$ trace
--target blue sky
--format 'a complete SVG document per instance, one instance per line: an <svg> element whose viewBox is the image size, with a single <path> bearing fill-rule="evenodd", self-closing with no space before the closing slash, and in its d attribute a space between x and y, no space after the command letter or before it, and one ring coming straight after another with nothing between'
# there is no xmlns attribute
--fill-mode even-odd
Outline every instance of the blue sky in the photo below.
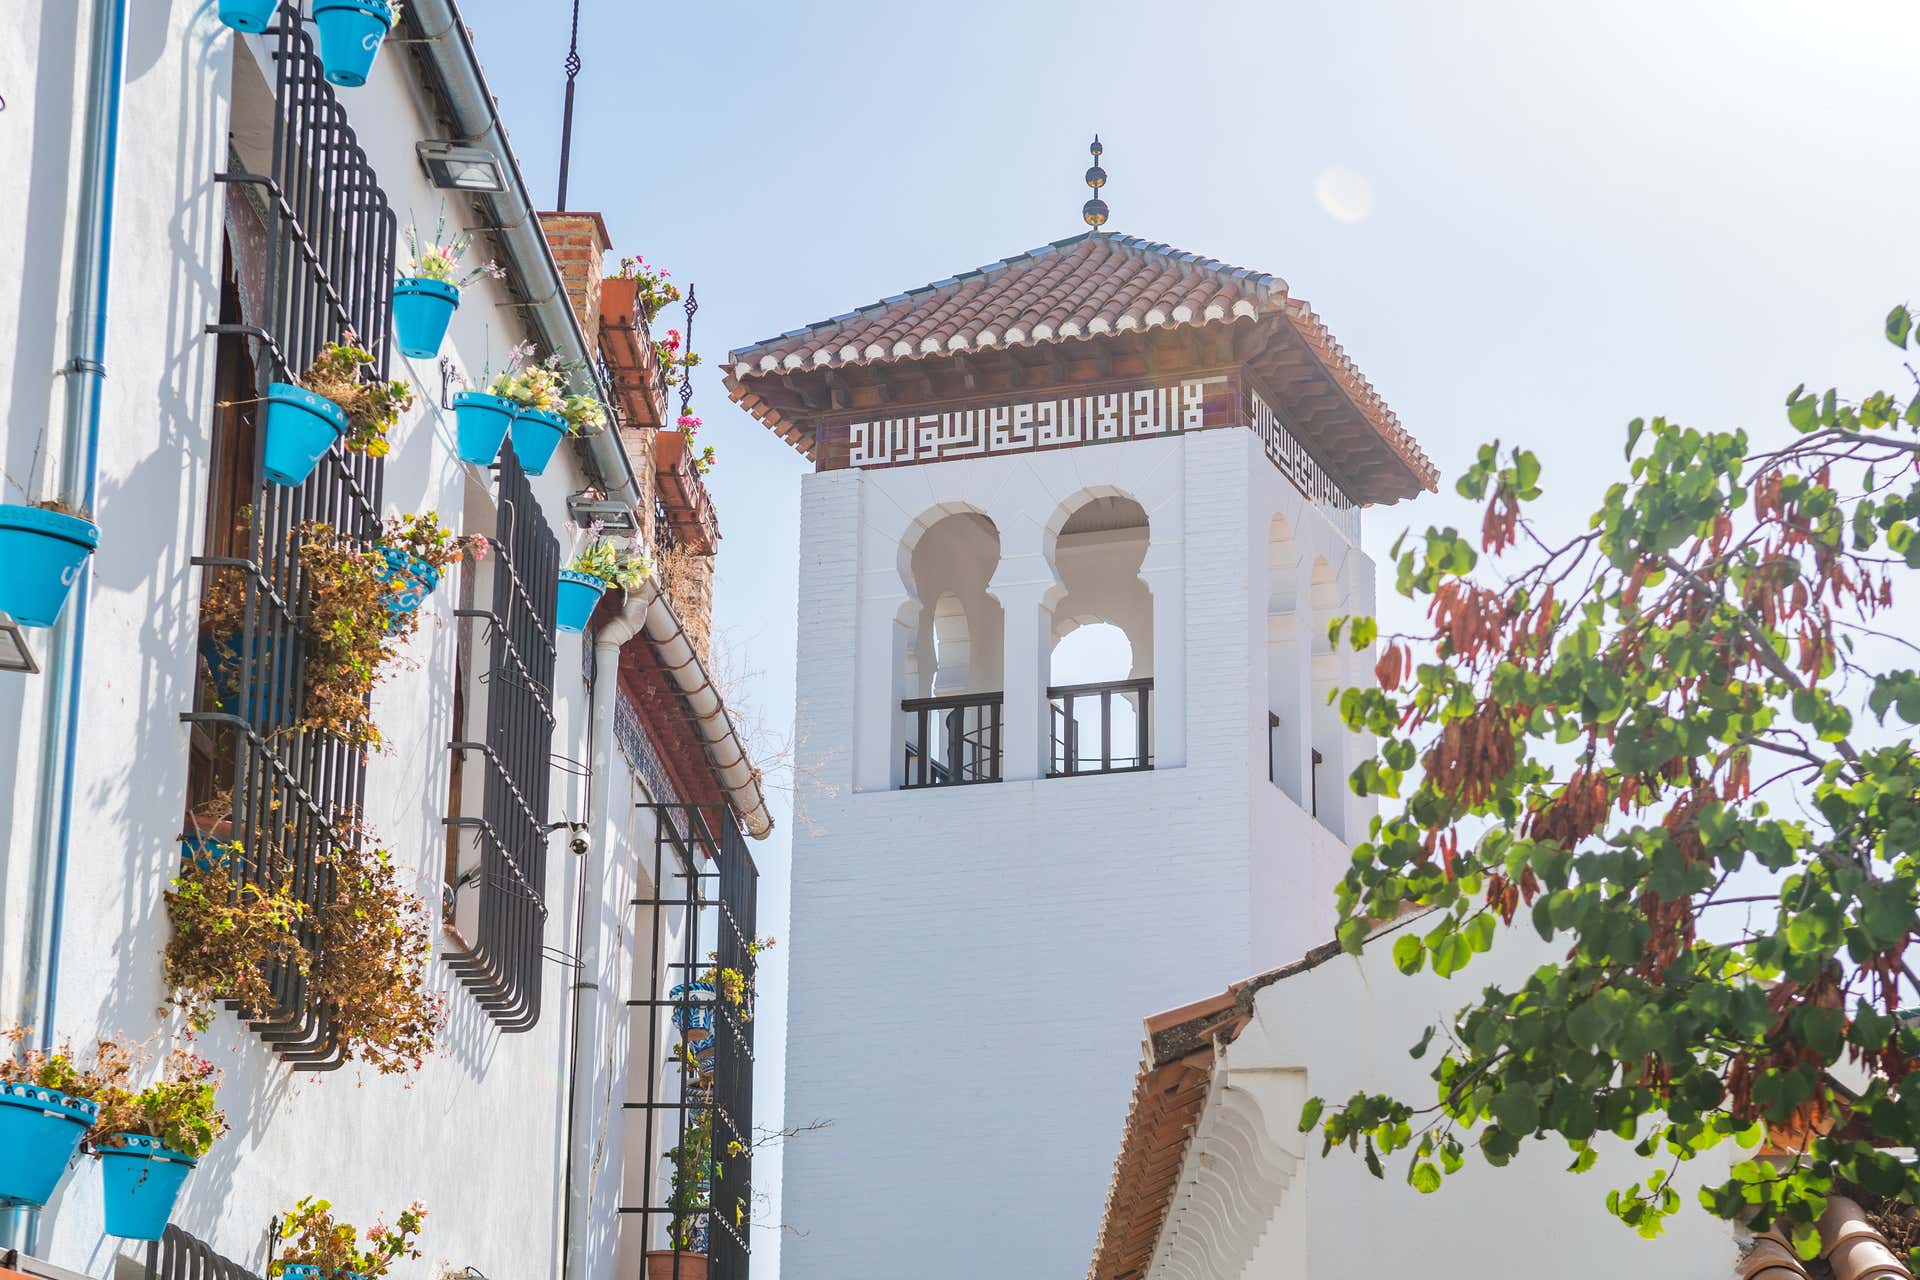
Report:
<svg viewBox="0 0 1920 1280"><path fill-rule="evenodd" d="M778 5L758 0L670 5L584 0L571 207L602 210L622 252L639 252L699 286L697 411L721 459L711 479L723 531L717 617L749 704L778 736L793 710L794 571L800 458L726 401L717 384L723 351L1079 231L1088 136L1103 135L1114 229L1280 275L1317 310L1450 478L1485 438L1523 441L1542 456L1547 491L1570 519L1618 472L1624 422L1660 412L1703 427L1782 431L1781 401L1794 384L1886 385L1899 374L1877 325L1890 304L1920 294L1920 164L1911 68L1920 64L1920 10L1908 3L1576 3L1347 0L1317 4L1052 0ZM462 0L537 199L551 200L556 170L567 4ZM1366 541L1377 558L1407 523L1478 523L1445 495L1368 516ZM759 848L766 929L785 938L785 797L780 834ZM762 1043L783 1034L781 951L763 982ZM781 1081L769 1052L760 1111L771 1117ZM1388 627L1401 601L1382 591Z"/></svg>

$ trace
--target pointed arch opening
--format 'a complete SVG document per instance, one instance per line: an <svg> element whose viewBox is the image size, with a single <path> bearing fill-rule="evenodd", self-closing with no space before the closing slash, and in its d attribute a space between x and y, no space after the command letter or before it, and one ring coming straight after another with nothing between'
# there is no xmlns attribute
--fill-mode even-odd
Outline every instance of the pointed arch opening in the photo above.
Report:
<svg viewBox="0 0 1920 1280"><path fill-rule="evenodd" d="M1000 561L1000 534L989 517L970 507L939 510L904 551L903 570L912 594L901 619L910 637L897 667L901 713L896 744L902 771L896 785L911 787L994 781L1000 779L1003 612L987 587Z"/></svg>
<svg viewBox="0 0 1920 1280"><path fill-rule="evenodd" d="M1053 612L1053 633L1047 676L1051 747L1050 774L1058 776L1152 768L1151 709L1154 646L1152 594L1140 573L1151 537L1149 516L1140 502L1119 490L1089 491L1063 505L1050 524L1049 553L1061 594Z"/></svg>

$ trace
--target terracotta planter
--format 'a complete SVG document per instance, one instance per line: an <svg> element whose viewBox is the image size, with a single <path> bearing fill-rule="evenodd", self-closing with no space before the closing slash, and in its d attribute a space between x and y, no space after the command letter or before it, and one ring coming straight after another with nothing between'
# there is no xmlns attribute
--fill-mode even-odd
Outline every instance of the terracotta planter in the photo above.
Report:
<svg viewBox="0 0 1920 1280"><path fill-rule="evenodd" d="M646 325L647 317L636 314L635 301L637 281L604 276L601 283L601 314L603 318L641 326Z"/></svg>
<svg viewBox="0 0 1920 1280"><path fill-rule="evenodd" d="M646 1280L708 1280L708 1257L703 1254L685 1252L677 1254L671 1251L650 1251L645 1254Z"/></svg>
<svg viewBox="0 0 1920 1280"><path fill-rule="evenodd" d="M685 433L676 427L665 427L655 433L654 452L656 469L663 473L675 473L690 450L690 443Z"/></svg>

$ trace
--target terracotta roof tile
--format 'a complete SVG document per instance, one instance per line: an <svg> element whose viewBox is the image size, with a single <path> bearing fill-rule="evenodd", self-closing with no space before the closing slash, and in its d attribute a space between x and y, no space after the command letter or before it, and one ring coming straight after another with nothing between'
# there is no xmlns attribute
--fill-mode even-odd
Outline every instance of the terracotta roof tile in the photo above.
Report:
<svg viewBox="0 0 1920 1280"><path fill-rule="evenodd" d="M1365 419L1426 488L1432 489L1438 472L1307 304L1290 296L1284 279L1134 237L1091 231L940 280L730 352L726 378L731 394L812 455L811 431L792 433L746 386L755 378L798 369L833 368L929 358L986 347L1030 346L1164 326L1203 326L1245 318L1280 317L1297 333Z"/></svg>
<svg viewBox="0 0 1920 1280"><path fill-rule="evenodd" d="M1778 1229L1757 1235L1749 1252L1740 1261L1736 1273L1744 1280L1859 1280L1913 1280L1913 1274L1862 1205L1847 1195L1831 1195L1819 1225L1821 1248L1816 1260L1804 1263Z"/></svg>
<svg viewBox="0 0 1920 1280"><path fill-rule="evenodd" d="M894 346L906 341L915 355L975 346L984 332L994 334L993 343L1019 345L1087 334L1095 323L1111 332L1137 299L1150 299L1170 314L1163 323L1202 323L1229 315L1243 301L1251 312L1278 310L1287 290L1283 280L1132 237L1086 233L885 299L854 311L735 350L728 361L738 376L821 363L833 366L864 363L875 358L866 353L877 342L894 359ZM1184 320L1173 317L1170 311L1184 304L1193 314ZM1218 302L1223 315L1207 317L1207 305ZM852 358L842 354L849 346L861 352Z"/></svg>

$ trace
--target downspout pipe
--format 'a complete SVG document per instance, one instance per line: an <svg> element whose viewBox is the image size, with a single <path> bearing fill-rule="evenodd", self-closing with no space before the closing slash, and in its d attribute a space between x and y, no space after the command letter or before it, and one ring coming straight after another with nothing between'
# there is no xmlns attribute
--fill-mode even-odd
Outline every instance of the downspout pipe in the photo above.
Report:
<svg viewBox="0 0 1920 1280"><path fill-rule="evenodd" d="M122 92L125 75L127 0L96 0L92 13L88 99L82 153L69 324L69 359L61 372L68 378L62 443L61 499L96 517L98 463L106 365L109 290ZM38 787L33 867L30 884L32 912L20 1025L32 1027L43 1051L55 1042L67 875L70 860L75 766L93 557L83 562L70 605L52 632ZM37 1249L38 1213L29 1209L22 1233L17 1218L8 1234L30 1253Z"/></svg>
<svg viewBox="0 0 1920 1280"><path fill-rule="evenodd" d="M603 966L604 900L607 881L607 849L614 837L609 825L614 763L614 730L621 647L642 633L650 602L627 595L621 613L607 622L595 633L590 721L590 790L587 818L587 846L580 870L582 884L571 999L572 1039L568 1069L569 1118L564 1215L563 1280L587 1280L593 1270L589 1235L594 1219L592 1203L595 1152L602 1123L594 1072L601 1054L602 1017L592 1004L605 1004L598 985Z"/></svg>

